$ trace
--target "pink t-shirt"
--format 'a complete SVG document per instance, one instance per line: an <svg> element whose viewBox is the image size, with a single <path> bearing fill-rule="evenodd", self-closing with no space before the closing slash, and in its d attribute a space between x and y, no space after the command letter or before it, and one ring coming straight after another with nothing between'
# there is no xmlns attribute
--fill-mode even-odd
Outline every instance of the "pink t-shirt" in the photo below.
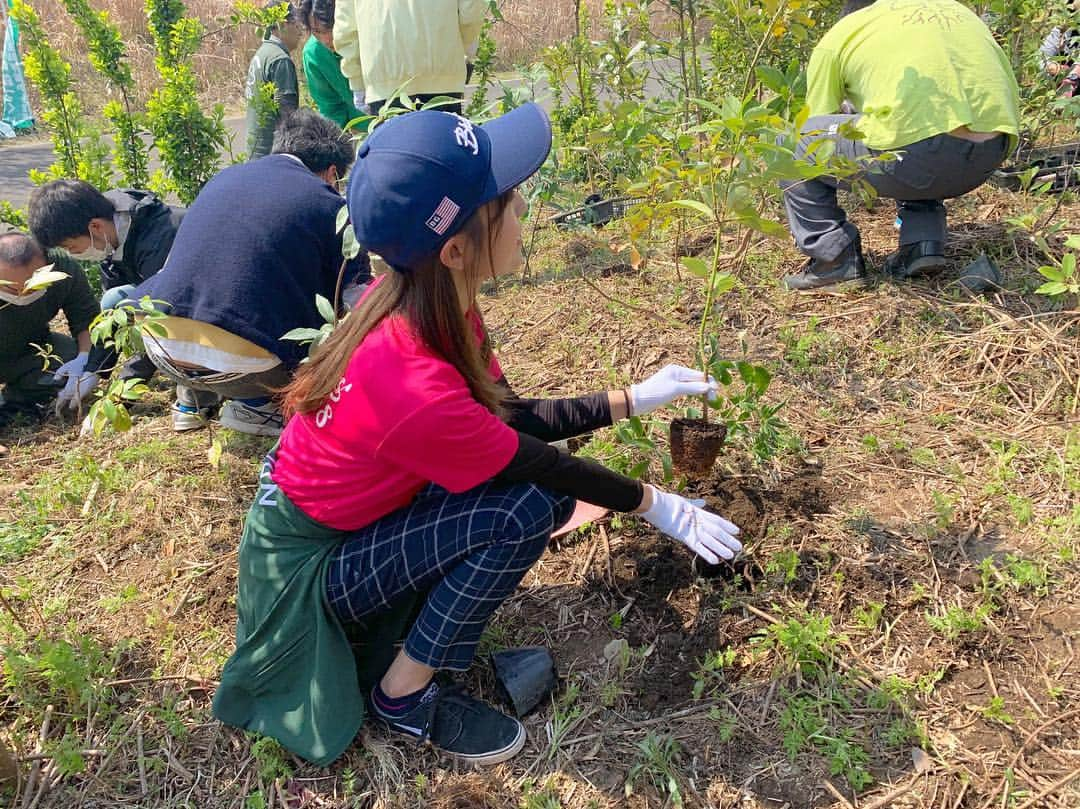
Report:
<svg viewBox="0 0 1080 809"><path fill-rule="evenodd" d="M390 316L369 333L355 351L335 392L319 410L294 416L283 431L272 477L292 502L306 514L326 526L355 531L408 504L427 483L433 482L455 493L473 488L504 469L518 449L517 433L473 398L461 373L427 347L400 316ZM503 374L494 356L489 369L496 380ZM483 333L478 318L474 320L480 338Z"/></svg>

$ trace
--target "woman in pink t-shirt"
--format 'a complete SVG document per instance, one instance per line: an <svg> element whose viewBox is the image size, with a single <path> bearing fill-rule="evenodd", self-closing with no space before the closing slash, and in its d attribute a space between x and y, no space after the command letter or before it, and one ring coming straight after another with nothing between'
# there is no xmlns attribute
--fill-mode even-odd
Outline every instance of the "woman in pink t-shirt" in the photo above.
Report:
<svg viewBox="0 0 1080 809"><path fill-rule="evenodd" d="M550 148L550 124L542 109L530 103L481 127L453 114L425 110L393 118L376 129L360 147L348 191L348 206L358 241L391 266L285 390L284 408L292 417L265 472L263 497L280 510L283 502L325 530L341 532L325 561L325 607L339 624L373 626L403 595L420 594L420 611L408 630L402 648L371 693L371 711L391 728L478 765L500 762L519 752L526 738L522 723L434 678L436 671L468 669L484 626L547 547L551 533L570 518L576 500L638 515L711 563L739 552L738 527L675 494L664 492L557 449L548 443L651 411L681 396L714 393L715 381L675 364L630 388L568 399L524 400L511 391L493 354L475 300L482 281L520 268L523 200L516 188L542 165ZM295 577L280 572L281 562L254 564L275 541L250 527L242 544L239 608L245 627L259 625L262 639L275 634L272 618L245 613L245 587L272 566L279 581ZM273 726L243 717L226 720L252 728ZM275 688L250 686L256 702ZM261 525L257 503L248 524ZM277 659L272 646L257 657Z"/></svg>

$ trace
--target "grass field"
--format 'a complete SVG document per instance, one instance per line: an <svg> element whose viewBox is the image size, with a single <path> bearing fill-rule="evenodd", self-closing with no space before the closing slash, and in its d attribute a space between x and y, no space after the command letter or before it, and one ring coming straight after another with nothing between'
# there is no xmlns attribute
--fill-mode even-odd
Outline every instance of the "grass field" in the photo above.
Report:
<svg viewBox="0 0 1080 809"><path fill-rule="evenodd" d="M1035 203L988 187L952 205L950 258L957 269L984 251L1003 268L1002 290L976 299L958 289L955 271L938 280L803 297L778 290L776 279L800 261L786 242L755 243L736 290L724 299L718 338L732 357L746 356L775 373L769 400L785 402L783 451L757 467L743 445L729 446L710 477L683 483L743 528L749 558L741 570L697 570L685 550L630 517L610 517L556 541L490 626L468 683L496 700L486 651L537 642L553 650L563 679L553 699L526 720L530 742L518 759L479 774L367 728L341 761L324 770L300 763L272 743L223 727L208 712L215 679L233 644L236 544L266 442L217 430L225 448L216 467L208 459L209 433L172 434L165 388L137 408L132 432L80 441L73 426L55 422L0 438L0 622L5 678L0 733L23 759L23 781L11 804L26 809L98 807L630 807L1069 809L1080 805L1080 711L1077 656L1080 507L1080 314L1031 293L1040 281L1034 247L1000 223ZM708 233L689 233L636 269L604 231L569 232L540 229L529 279L484 296L483 307L511 384L534 395L574 394L636 380L667 362L692 360L694 329L702 310L701 283L677 271L672 255L709 249ZM657 479L668 414L644 423L658 450L641 452L606 429L582 450L624 469L646 459ZM855 215L875 264L894 246L890 210ZM1066 200L1052 215L1080 222L1080 204Z"/></svg>

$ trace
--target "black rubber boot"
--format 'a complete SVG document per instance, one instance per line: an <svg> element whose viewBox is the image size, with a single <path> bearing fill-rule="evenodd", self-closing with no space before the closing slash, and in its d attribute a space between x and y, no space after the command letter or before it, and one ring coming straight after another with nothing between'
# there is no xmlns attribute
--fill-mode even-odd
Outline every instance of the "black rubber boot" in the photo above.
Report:
<svg viewBox="0 0 1080 809"><path fill-rule="evenodd" d="M805 291L827 288L859 281L865 277L865 264L860 243L856 241L848 246L837 258L831 261L823 261L811 258L797 273L786 276L783 280L783 284L788 290Z"/></svg>
<svg viewBox="0 0 1080 809"><path fill-rule="evenodd" d="M937 274L947 266L944 254L944 246L942 242L934 241L924 241L902 246L886 258L883 271L896 280L903 280L913 276Z"/></svg>

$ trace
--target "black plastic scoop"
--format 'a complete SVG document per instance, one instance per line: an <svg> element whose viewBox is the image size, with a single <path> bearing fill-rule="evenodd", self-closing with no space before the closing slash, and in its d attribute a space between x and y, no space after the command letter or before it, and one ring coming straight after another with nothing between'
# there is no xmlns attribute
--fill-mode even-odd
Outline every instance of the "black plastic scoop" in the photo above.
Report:
<svg viewBox="0 0 1080 809"><path fill-rule="evenodd" d="M538 706L557 687L558 679L555 663L546 647L534 646L509 649L493 653L490 658L496 679L518 718L523 717Z"/></svg>

